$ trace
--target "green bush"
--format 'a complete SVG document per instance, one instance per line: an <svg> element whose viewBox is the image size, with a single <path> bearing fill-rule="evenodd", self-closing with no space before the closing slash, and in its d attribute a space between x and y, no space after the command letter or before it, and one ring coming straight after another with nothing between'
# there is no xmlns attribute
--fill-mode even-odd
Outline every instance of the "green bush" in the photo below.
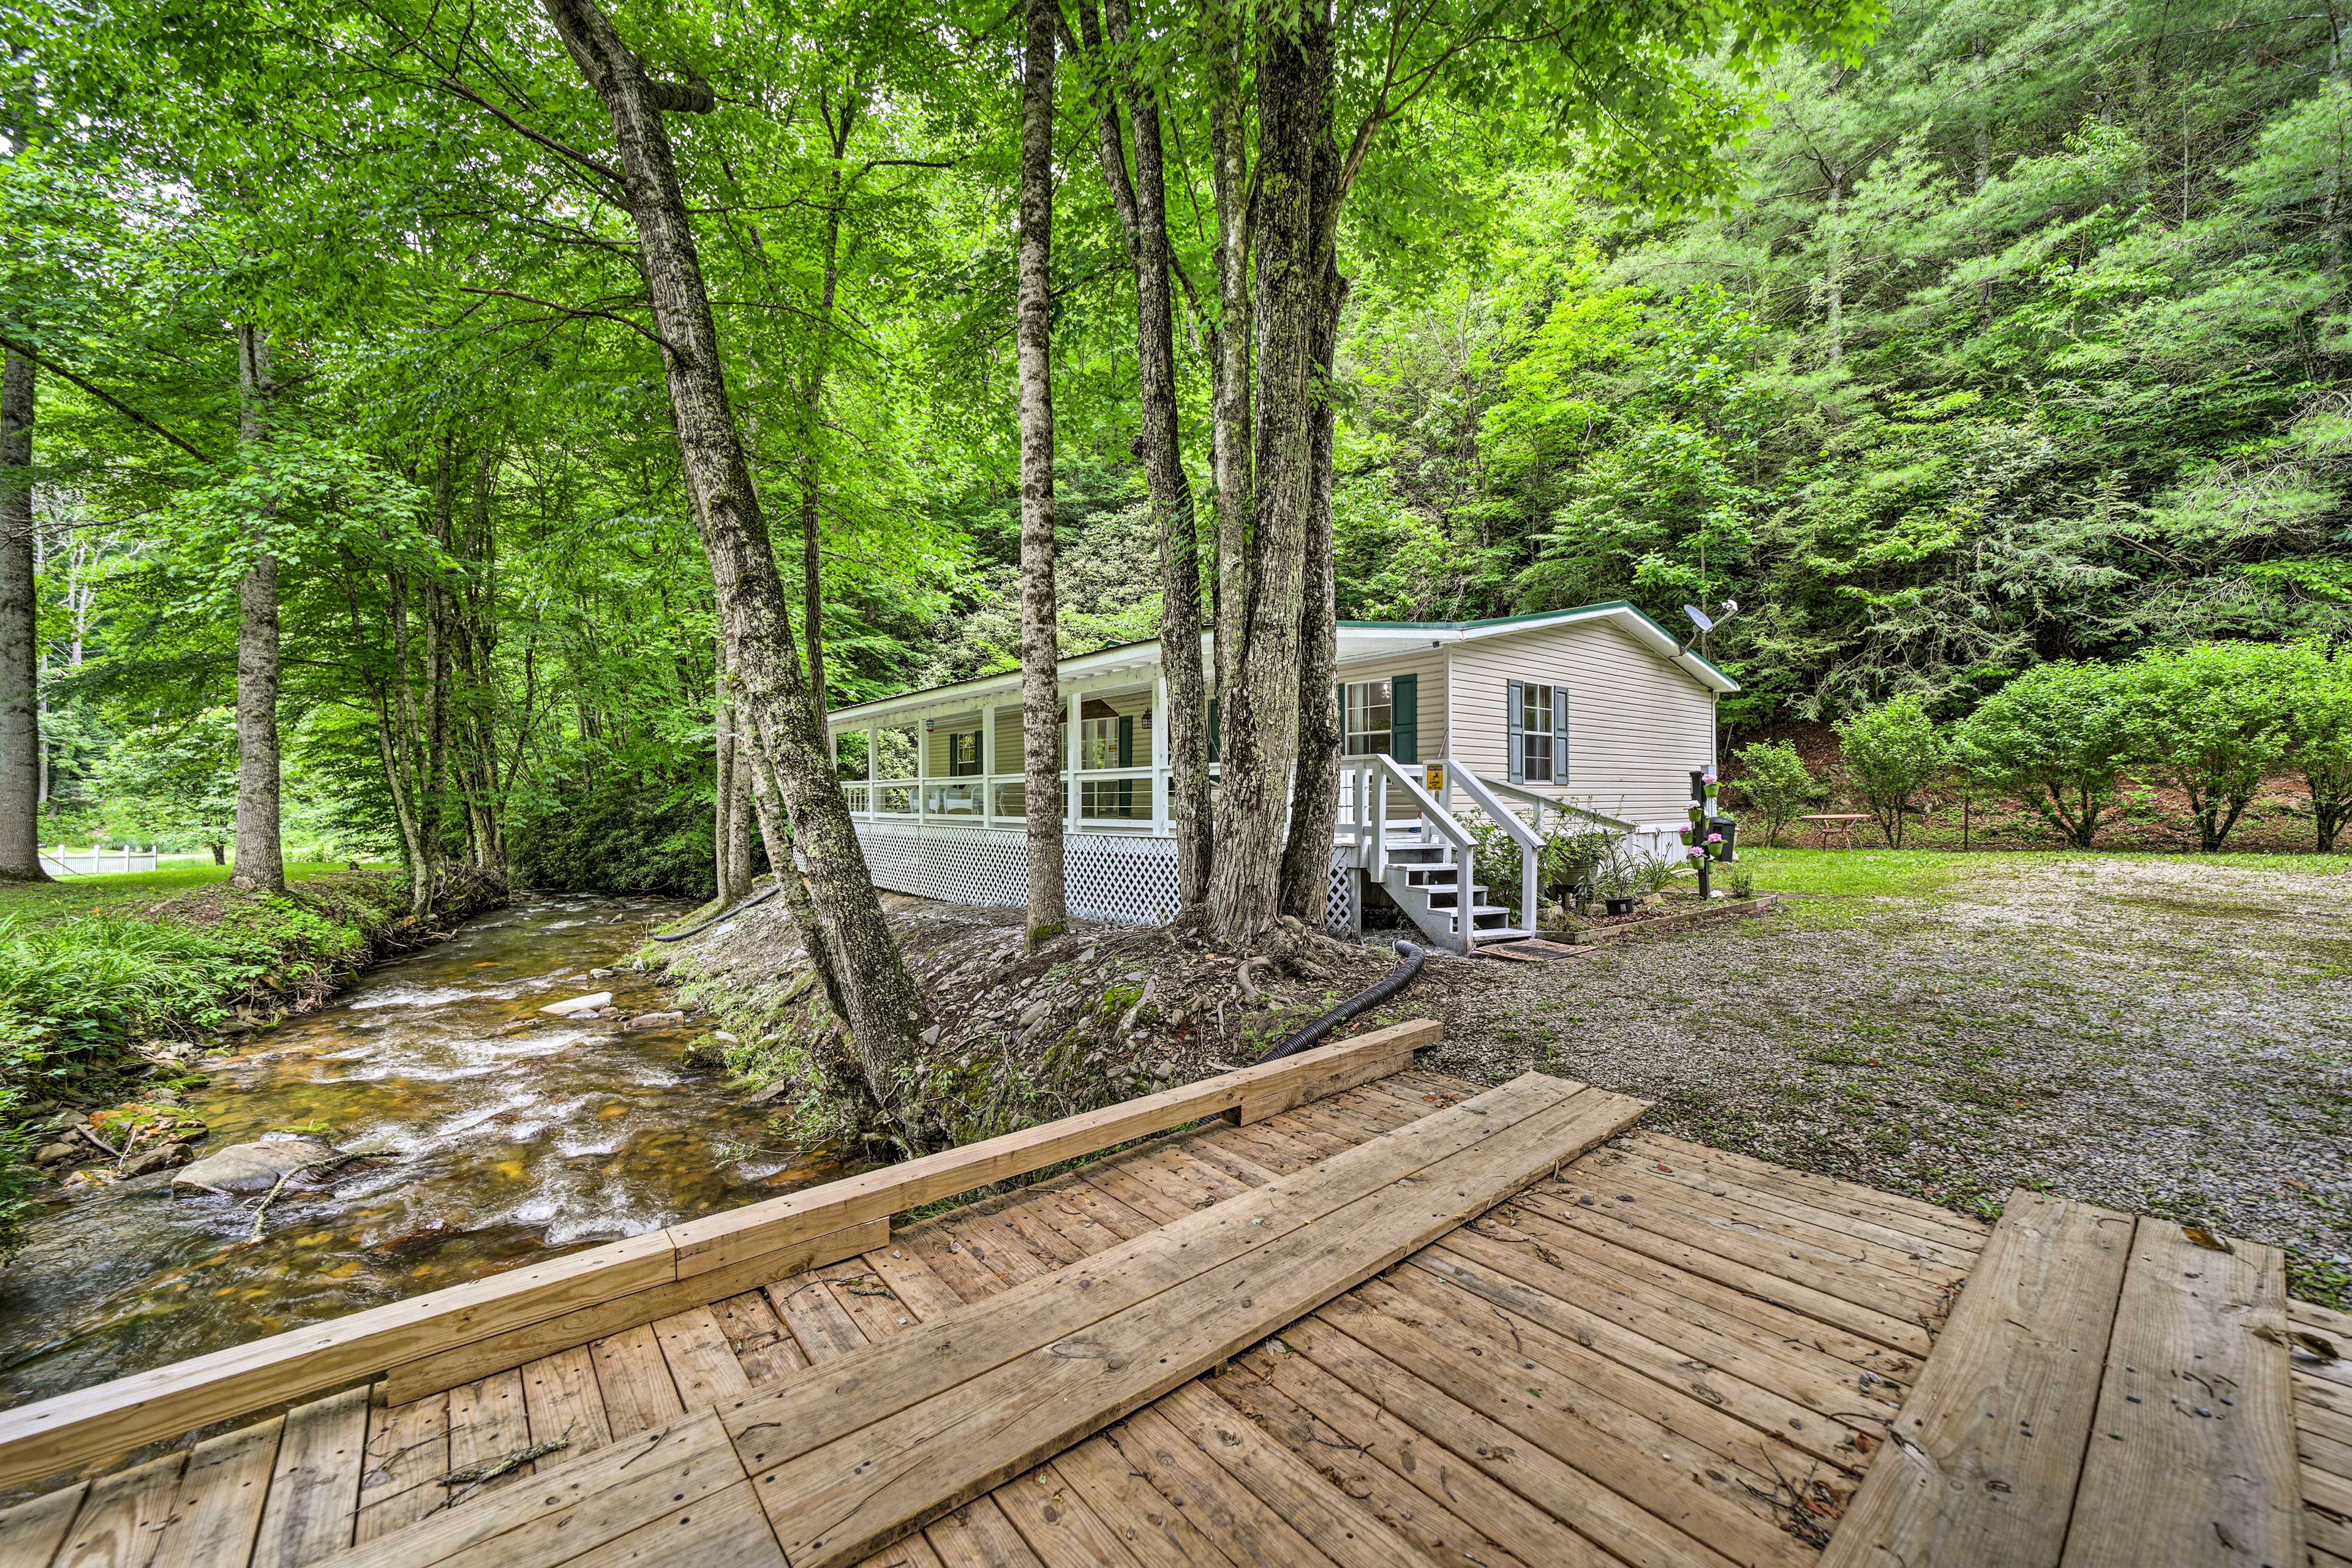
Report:
<svg viewBox="0 0 2352 1568"><path fill-rule="evenodd" d="M2153 650L2116 669L2134 756L2187 795L2203 852L2217 852L2267 775L2285 759L2289 748L2291 696L2275 647L2232 642L2202 644L2178 650Z"/></svg>
<svg viewBox="0 0 2352 1568"><path fill-rule="evenodd" d="M1766 846L1777 847L1779 834L1826 792L1807 768L1794 746L1787 742L1758 742L1739 749L1733 754L1742 775L1729 784L1742 801L1764 825Z"/></svg>
<svg viewBox="0 0 2352 1568"><path fill-rule="evenodd" d="M2315 847L2320 854L2333 853L2337 835L2352 813L2352 662L2337 660L2312 643L2296 643L2274 649L2273 658L2286 721L2286 762L2302 775L2310 793L2314 810Z"/></svg>
<svg viewBox="0 0 2352 1568"><path fill-rule="evenodd" d="M1954 740L1955 759L1972 780L2024 800L2076 847L2091 847L2098 826L2116 804L2119 771L2130 762L2135 736L2125 686L2115 667L2062 661L2037 666L2008 682L1958 727Z"/></svg>
<svg viewBox="0 0 2352 1568"><path fill-rule="evenodd" d="M716 891L713 789L709 769L680 764L666 772L614 769L589 782L562 778L519 802L509 824L508 848L513 880L520 886L612 892L663 892L708 900ZM754 833L754 859L761 854Z"/></svg>
<svg viewBox="0 0 2352 1568"><path fill-rule="evenodd" d="M1838 721L1835 726L1845 768L1890 847L1902 847L1906 815L1918 810L1914 798L1947 773L1949 747L1916 696L1906 694Z"/></svg>

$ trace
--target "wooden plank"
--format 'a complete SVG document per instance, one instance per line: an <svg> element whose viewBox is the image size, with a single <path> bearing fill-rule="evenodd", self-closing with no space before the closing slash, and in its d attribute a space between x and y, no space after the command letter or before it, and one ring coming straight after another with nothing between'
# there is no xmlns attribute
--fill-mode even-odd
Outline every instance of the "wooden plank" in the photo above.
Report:
<svg viewBox="0 0 2352 1568"><path fill-rule="evenodd" d="M475 1563L488 1568L538 1568L564 1562L742 1482L743 1471L715 1417L702 1415L663 1428L616 1438L609 1447L538 1479L533 1485L485 1496L328 1560L337 1568L431 1568L441 1563Z"/></svg>
<svg viewBox="0 0 2352 1568"><path fill-rule="evenodd" d="M749 1289L786 1275L857 1254L887 1239L887 1220L878 1219L751 1258L686 1280L666 1280L393 1366L385 1376L388 1394L396 1404L446 1389L577 1345Z"/></svg>
<svg viewBox="0 0 2352 1568"><path fill-rule="evenodd" d="M1853 1473L1863 1467L1864 1448L1875 1446L1875 1432L1858 1448L1862 1428L1789 1397L1769 1381L1751 1381L1696 1361L1674 1348L1534 1288L1442 1245L1423 1249L1411 1259L1412 1270L1396 1271L1400 1282L1417 1270L1532 1327L1571 1360L1591 1357L1691 1399L1829 1465ZM1745 1443L1730 1456L1752 1464Z"/></svg>
<svg viewBox="0 0 2352 1568"><path fill-rule="evenodd" d="M1524 1437L1489 1411L1468 1402L1467 1387L1442 1387L1379 1352L1365 1341L1342 1331L1334 1320L1370 1321L1369 1314L1319 1315L1291 1325L1280 1337L1283 1343L1366 1400L1385 1408L1436 1446L1441 1458L1435 1475L1447 1477L1446 1460L1465 1473L1476 1473L1518 1495L1546 1516L1570 1527L1612 1556L1643 1568L1730 1568L1730 1560L1669 1521L1628 1500L1598 1477ZM1576 1458L1588 1465L1595 1462L1591 1451L1580 1450Z"/></svg>
<svg viewBox="0 0 2352 1568"><path fill-rule="evenodd" d="M1481 1222L1454 1233L1413 1259L1416 1266L1436 1268L1454 1259L1526 1287L1531 1292L1529 1311L1552 1327L1606 1345L1613 1332L1636 1336L1635 1354L1652 1354L1641 1345L1652 1345L1681 1364L1685 1377L1699 1379L1720 1373L1784 1397L1833 1421L1884 1424L1899 1410L1903 1385L1839 1361L1789 1333L1768 1334L1737 1318L1708 1311L1696 1302L1643 1287L1640 1281L1580 1266L1582 1258L1527 1237L1508 1246ZM1475 1289L1486 1290L1465 1276L1448 1275Z"/></svg>
<svg viewBox="0 0 2352 1568"><path fill-rule="evenodd" d="M606 1446L613 1437L589 1348L580 1345L535 1361L520 1368L528 1418L536 1441L566 1441L565 1462Z"/></svg>
<svg viewBox="0 0 2352 1568"><path fill-rule="evenodd" d="M939 1520L926 1534L943 1568L1043 1568L1039 1560L992 1499L982 1499Z"/></svg>
<svg viewBox="0 0 2352 1568"><path fill-rule="evenodd" d="M712 1310L707 1307L698 1307L657 1321L651 1326L681 1400L688 1410L709 1407L749 1393L752 1385Z"/></svg>
<svg viewBox="0 0 2352 1568"><path fill-rule="evenodd" d="M450 1470L477 1470L494 1466L530 1448L533 1440L529 1423L523 1376L518 1368L450 1390L448 1423ZM522 1465L462 1489L468 1495L499 1488L530 1473L530 1465Z"/></svg>
<svg viewBox="0 0 2352 1568"><path fill-rule="evenodd" d="M361 1387L295 1408L287 1415L252 1561L253 1568L303 1568L352 1544L362 1478L365 1466L370 1390Z"/></svg>
<svg viewBox="0 0 2352 1568"><path fill-rule="evenodd" d="M2288 1368L2284 1258L2277 1248L2239 1241L2224 1252L2195 1243L2179 1225L2145 1217L2138 1222L2106 1359L2106 1369L2063 1559L2066 1568L2152 1568L2173 1564L2292 1565L2300 1559L2301 1492Z"/></svg>
<svg viewBox="0 0 2352 1568"><path fill-rule="evenodd" d="M864 1255L864 1260L886 1279L900 1300L911 1310L918 1320L927 1320L964 1306L964 1300L948 1286L921 1257L901 1246L877 1248Z"/></svg>
<svg viewBox="0 0 2352 1568"><path fill-rule="evenodd" d="M1141 1476L1239 1568L1329 1568L1331 1559L1280 1516L1209 1460L1191 1439L1147 1408L1110 1429L1108 1435L1126 1466Z"/></svg>
<svg viewBox="0 0 2352 1568"><path fill-rule="evenodd" d="M942 1394L867 1420L882 1405L854 1404L845 1419L857 1426L821 1447L806 1448L799 1428L765 1420L736 1427L772 1521L794 1568L850 1563L1132 1411L1480 1212L1570 1154L1592 1146L1639 1115L1643 1103L1589 1090L1508 1126L1399 1184L1384 1187L1261 1246L979 1375L965 1375ZM1083 1292L1050 1289L1082 1271L1056 1274L1035 1291L1035 1305ZM936 1359L919 1331L892 1342L890 1348L916 1343L916 1363ZM1269 1188L1207 1212L1210 1222L1276 1189ZM802 1449L782 1465L761 1450L781 1447ZM1408 1129L1363 1150L1413 1141Z"/></svg>
<svg viewBox="0 0 2352 1568"><path fill-rule="evenodd" d="M1754 1210L1802 1221L1814 1229L1857 1237L1906 1255L1916 1254L1966 1271L1982 1250L1984 1229L1945 1227L1893 1214L1854 1213L1866 1206L1858 1203L1825 1202L1821 1196L1774 1177L1705 1164L1681 1153L1675 1145L1633 1140L1627 1163L1649 1176Z"/></svg>
<svg viewBox="0 0 2352 1568"><path fill-rule="evenodd" d="M765 1294L811 1363L818 1364L863 1348L867 1342L856 1323L815 1273L803 1273L767 1286Z"/></svg>
<svg viewBox="0 0 2352 1568"><path fill-rule="evenodd" d="M1153 1405L1153 1411L1191 1439L1217 1466L1291 1525L1306 1534L1341 1568L1426 1568L1423 1555L1342 1489L1329 1485L1321 1474L1270 1438L1238 1410L1195 1381L1176 1387Z"/></svg>
<svg viewBox="0 0 2352 1568"><path fill-rule="evenodd" d="M1752 1188L1767 1183L1771 1190L1799 1194L1817 1206L1888 1224L1923 1235L1956 1233L1973 1238L1979 1247L1990 1234L1991 1226L1975 1217L1922 1199L1773 1163L1677 1138L1654 1128L1639 1128L1627 1140L1632 1146L1693 1171L1716 1175Z"/></svg>
<svg viewBox="0 0 2352 1568"><path fill-rule="evenodd" d="M88 1492L88 1483L78 1483L33 1498L0 1512L0 1568L49 1568L73 1523Z"/></svg>
<svg viewBox="0 0 2352 1568"><path fill-rule="evenodd" d="M1908 1387L1927 1351L1927 1333L1914 1323L1896 1327L1921 1342L1916 1356L1765 1297L1742 1284L1691 1271L1594 1233L1567 1225L1527 1205L1525 1194L1460 1231L1490 1237L1567 1271L1617 1282L1680 1319L1723 1323L1728 1332L1763 1336L1770 1342L1801 1346L1870 1376ZM1720 1273L1738 1275L1738 1267L1715 1259ZM1751 1277L1768 1289L1779 1282L1755 1273Z"/></svg>
<svg viewBox="0 0 2352 1568"><path fill-rule="evenodd" d="M1142 1568L1194 1568L1201 1563L1214 1564L1220 1556L1214 1545L1171 1501L1137 1473L1107 1436L1097 1436L1066 1451L1048 1467L1068 1487L1080 1494Z"/></svg>
<svg viewBox="0 0 2352 1568"><path fill-rule="evenodd" d="M1955 1288L1967 1279L1968 1268L1905 1256L1856 1238L1842 1237L1786 1215L1760 1212L1650 1175L1628 1163L1599 1171L1580 1170L1583 1189L1620 1218L1672 1238L1687 1240L1724 1256L1893 1316L1937 1321Z"/></svg>
<svg viewBox="0 0 2352 1568"><path fill-rule="evenodd" d="M159 1542L159 1534L178 1497L178 1484L187 1456L175 1452L130 1469L100 1477L91 1486L55 1560L58 1568L148 1568Z"/></svg>
<svg viewBox="0 0 2352 1568"><path fill-rule="evenodd" d="M1293 1103L1321 1097L1410 1065L1412 1052L1442 1037L1442 1025L1418 1021L1155 1094L674 1226L669 1230L680 1279L872 1219L877 1219L1177 1126L1248 1101L1287 1096Z"/></svg>
<svg viewBox="0 0 2352 1568"><path fill-rule="evenodd" d="M590 1351L609 1429L615 1439L670 1425L687 1415L651 1325L641 1325L594 1342Z"/></svg>
<svg viewBox="0 0 2352 1568"><path fill-rule="evenodd" d="M437 1483L450 1471L447 1396L439 1395L394 1407L379 1401L372 1405L365 1463L362 1471L356 1538L364 1542L404 1526L439 1508L449 1493Z"/></svg>
<svg viewBox="0 0 2352 1568"><path fill-rule="evenodd" d="M1475 1107L1429 1120L1391 1139L1146 1235L1041 1282L1003 1292L941 1321L926 1323L887 1358L854 1363L742 1404L726 1416L730 1431L741 1436L757 1427L775 1436L761 1447L763 1469L933 1396L1225 1262L1257 1249L1534 1118L1555 1115L1582 1098L1580 1086L1537 1077L1493 1092Z"/></svg>
<svg viewBox="0 0 2352 1568"><path fill-rule="evenodd" d="M740 1482L642 1525L567 1561L572 1568L785 1568L784 1560L748 1485ZM453 1563L480 1562L484 1568L508 1568L492 1548L487 1548Z"/></svg>
<svg viewBox="0 0 2352 1568"><path fill-rule="evenodd" d="M675 1268L667 1232L655 1232L259 1340L0 1413L0 1488L31 1480L200 1426L377 1376L393 1366L667 1280ZM408 1399L395 1387L392 1403Z"/></svg>
<svg viewBox="0 0 2352 1568"><path fill-rule="evenodd" d="M725 1336L744 1376L753 1387L804 1368L808 1363L761 1291L752 1290L713 1304L711 1310L720 1331Z"/></svg>
<svg viewBox="0 0 2352 1568"><path fill-rule="evenodd" d="M1734 1458L1718 1427L1687 1436L1684 1428L1696 1401L1671 1399L1663 1388L1654 1407L1624 1403L1623 1390L1577 1372L1536 1334L1524 1334L1525 1350L1511 1339L1509 1326L1444 1301L1428 1303L1374 1280L1326 1307L1318 1316L1428 1382L1447 1387L1518 1436L1600 1481L1616 1494L1738 1563L1801 1568L1812 1558L1756 1500L1749 1487L1771 1496L1775 1478L1761 1451Z"/></svg>
<svg viewBox="0 0 2352 1568"><path fill-rule="evenodd" d="M1927 1327L1917 1320L1863 1305L1780 1271L1716 1251L1717 1238L1669 1235L1637 1225L1610 1211L1616 1206L1597 1202L1589 1207L1557 1194L1530 1190L1520 1194L1514 1205L1563 1226L1820 1321L1916 1358L1925 1358L1933 1341Z"/></svg>
<svg viewBox="0 0 2352 1568"><path fill-rule="evenodd" d="M1438 1442L1339 1382L1304 1355L1276 1348L1278 1340L1245 1353L1228 1375L1213 1380L1210 1385L1302 1455L1320 1455L1335 1479L1417 1540L1426 1553L1445 1563L1470 1560L1501 1568L1518 1563L1542 1568L1613 1568L1620 1562L1470 1464L1465 1465Z"/></svg>
<svg viewBox="0 0 2352 1568"><path fill-rule="evenodd" d="M2020 1190L2010 1194L2006 1210L1888 1439L1823 1554L1824 1568L1934 1568L1937 1565L1997 1563L2038 1568L2058 1563L2089 1436L2134 1231L2132 1216Z"/></svg>
<svg viewBox="0 0 2352 1568"><path fill-rule="evenodd" d="M217 1564L245 1564L253 1550L270 1483L285 1420L277 1416L199 1442L188 1457L171 1519L163 1530L150 1568L217 1568Z"/></svg>
<svg viewBox="0 0 2352 1568"><path fill-rule="evenodd" d="M1048 1465L1009 1481L990 1495L1045 1568L1141 1568L1136 1558L1118 1534L1097 1516L1093 1508Z"/></svg>

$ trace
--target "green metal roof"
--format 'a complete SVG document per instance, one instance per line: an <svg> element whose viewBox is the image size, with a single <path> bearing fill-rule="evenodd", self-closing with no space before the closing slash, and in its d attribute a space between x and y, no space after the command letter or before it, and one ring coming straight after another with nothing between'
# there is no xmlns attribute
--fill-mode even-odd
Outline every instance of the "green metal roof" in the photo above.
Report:
<svg viewBox="0 0 2352 1568"><path fill-rule="evenodd" d="M1524 613L1513 616L1446 622L1423 621L1341 620L1337 625L1342 629L1374 630L1433 630L1457 632L1475 631L1518 626L1530 626L1558 619L1620 610L1630 612L1673 642L1680 643L1675 634L1632 603L1622 599L1551 610ZM1736 679L1692 648L1685 655L1737 686Z"/></svg>

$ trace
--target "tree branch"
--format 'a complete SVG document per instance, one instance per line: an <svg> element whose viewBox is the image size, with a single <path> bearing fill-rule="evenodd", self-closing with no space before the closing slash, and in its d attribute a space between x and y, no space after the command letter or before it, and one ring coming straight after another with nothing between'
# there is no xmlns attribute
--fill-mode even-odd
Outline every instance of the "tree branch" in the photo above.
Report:
<svg viewBox="0 0 2352 1568"><path fill-rule="evenodd" d="M667 352L670 352L670 345L651 329L615 312L594 309L571 306L511 290L459 285L459 291L490 297L509 299L552 310L572 317L604 319L626 326Z"/></svg>
<svg viewBox="0 0 2352 1568"><path fill-rule="evenodd" d="M61 377L182 450L198 461L210 464L214 459L159 423L107 393L88 380L34 352L30 347L13 339L0 337L0 345Z"/></svg>

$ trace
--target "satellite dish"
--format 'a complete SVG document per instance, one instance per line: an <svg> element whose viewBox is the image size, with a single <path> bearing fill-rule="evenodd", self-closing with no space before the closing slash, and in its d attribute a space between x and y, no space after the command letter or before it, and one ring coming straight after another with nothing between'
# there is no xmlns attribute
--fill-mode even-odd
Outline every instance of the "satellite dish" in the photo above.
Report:
<svg viewBox="0 0 2352 1568"><path fill-rule="evenodd" d="M1699 632L1704 633L1714 629L1715 622L1697 605L1686 604L1682 607L1685 614L1694 624Z"/></svg>
<svg viewBox="0 0 2352 1568"><path fill-rule="evenodd" d="M1687 604L1682 606L1684 612L1693 624L1696 630L1682 642L1677 651L1677 656L1686 653L1705 635L1737 615L1739 608L1737 600L1727 599L1723 602L1713 618L1698 605Z"/></svg>

